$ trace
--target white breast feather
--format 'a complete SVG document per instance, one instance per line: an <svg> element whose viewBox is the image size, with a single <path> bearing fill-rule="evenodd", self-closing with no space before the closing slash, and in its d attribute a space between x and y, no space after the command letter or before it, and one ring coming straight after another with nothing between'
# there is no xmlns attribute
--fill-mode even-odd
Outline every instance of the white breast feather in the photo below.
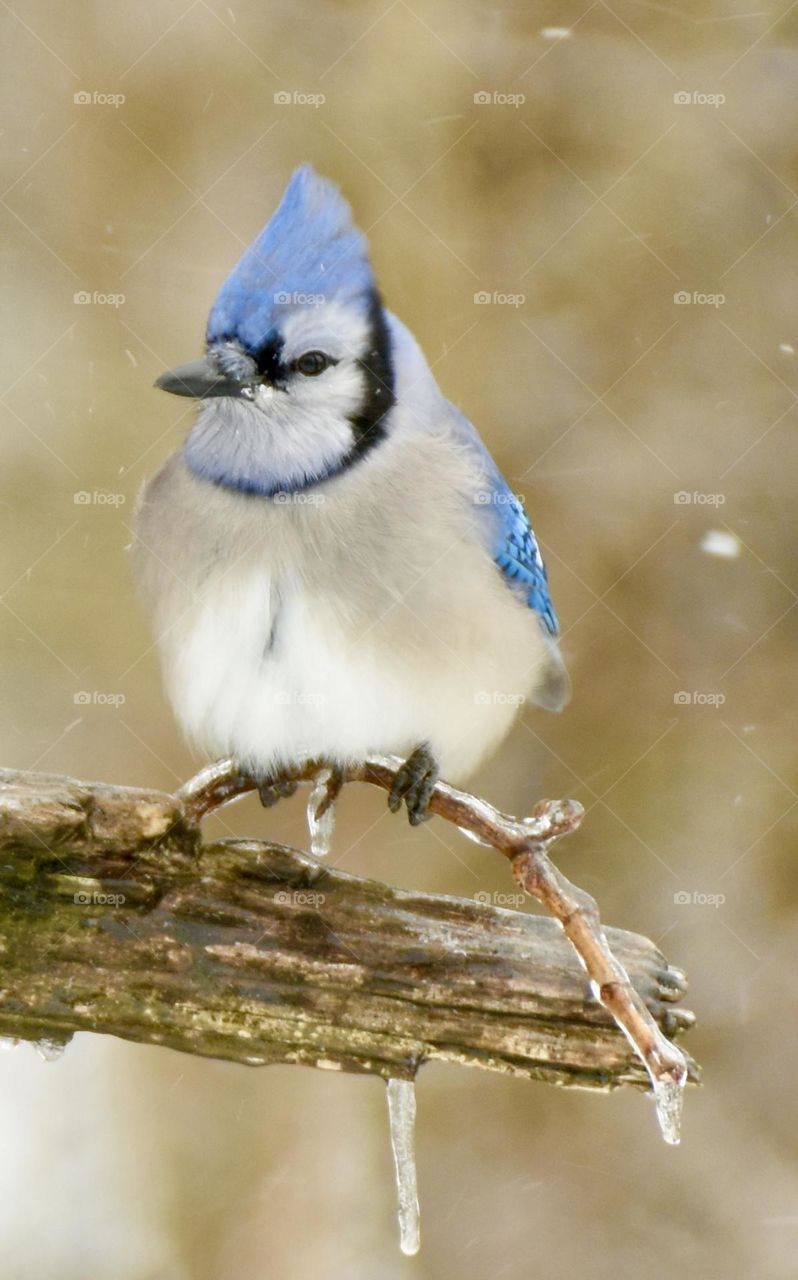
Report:
<svg viewBox="0 0 798 1280"><path fill-rule="evenodd" d="M444 435L419 434L408 420L400 442L391 436L355 468L315 494L296 495L285 504L241 495L195 478L176 456L147 490L138 523L137 568L154 613L171 701L188 737L210 756L231 754L265 774L277 765L310 757L352 762L373 751L405 756L423 740L430 743L447 778L462 778L496 745L545 671L550 655L536 617L509 588L470 523L481 514L463 496L481 487L475 460Z"/></svg>

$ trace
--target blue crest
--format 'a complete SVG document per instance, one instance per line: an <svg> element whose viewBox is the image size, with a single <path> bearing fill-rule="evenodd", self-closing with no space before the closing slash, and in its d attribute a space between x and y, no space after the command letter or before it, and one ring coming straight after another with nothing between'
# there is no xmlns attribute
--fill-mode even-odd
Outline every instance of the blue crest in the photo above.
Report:
<svg viewBox="0 0 798 1280"><path fill-rule="evenodd" d="M211 309L207 330L207 342L236 338L248 350L256 352L290 306L317 305L319 299L346 303L360 300L365 308L375 284L368 256L366 239L353 224L350 207L334 184L318 175L309 164L295 170L275 213L225 281Z"/></svg>

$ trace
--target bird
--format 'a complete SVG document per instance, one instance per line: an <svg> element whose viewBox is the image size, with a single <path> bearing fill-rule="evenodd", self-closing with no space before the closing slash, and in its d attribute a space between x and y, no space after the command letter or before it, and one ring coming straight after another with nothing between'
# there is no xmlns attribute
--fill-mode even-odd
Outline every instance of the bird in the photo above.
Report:
<svg viewBox="0 0 798 1280"><path fill-rule="evenodd" d="M155 632L168 697L189 744L210 758L231 757L257 780L265 805L296 789L280 779L297 766L320 761L338 773L374 754L400 758L388 804L395 813L404 803L412 825L425 821L437 780L462 781L499 745L526 701L555 712L566 704L570 689L544 562L521 498L513 493L471 421L445 397L411 331L384 306L365 240L339 187L306 163L294 172L272 217L226 278L209 312L203 358L161 374L155 387L197 401L196 416L183 444L145 486L138 502L133 543L134 571Z"/></svg>

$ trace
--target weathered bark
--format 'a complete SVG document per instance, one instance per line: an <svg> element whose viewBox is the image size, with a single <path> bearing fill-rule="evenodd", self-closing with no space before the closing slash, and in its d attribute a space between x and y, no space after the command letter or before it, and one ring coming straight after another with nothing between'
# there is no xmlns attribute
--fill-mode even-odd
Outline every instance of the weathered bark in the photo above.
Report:
<svg viewBox="0 0 798 1280"><path fill-rule="evenodd" d="M67 778L0 771L0 1035L61 1042L77 1031L91 1031L244 1063L300 1063L409 1079L427 1059L446 1059L559 1083L603 1088L650 1083L642 1063L605 1008L591 997L585 973L558 922L455 898L403 892L335 870L306 854L264 842L233 840L203 844L189 801L161 793L77 782ZM675 1006L685 991L684 974L669 966L652 942L634 934L607 929L607 941L656 1021L670 1037L692 1024L692 1014Z"/></svg>

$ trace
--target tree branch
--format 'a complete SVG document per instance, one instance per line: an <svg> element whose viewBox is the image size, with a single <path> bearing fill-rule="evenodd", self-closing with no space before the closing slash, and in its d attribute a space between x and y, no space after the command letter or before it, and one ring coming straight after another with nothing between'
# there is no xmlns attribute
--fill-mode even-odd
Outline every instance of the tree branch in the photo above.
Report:
<svg viewBox="0 0 798 1280"><path fill-rule="evenodd" d="M256 786L229 761L206 769L176 795L0 770L0 945L3 963L0 1033L10 1037L63 1043L77 1030L99 1032L251 1064L290 1062L411 1079L425 1060L444 1059L554 1082L602 1088L697 1079L697 1069L665 1037L692 1025L692 1014L677 1007L687 983L648 939L616 930L601 930L595 902L555 870L545 852L553 841L577 827L582 811L574 802L540 802L530 819L512 820L483 802L439 782L432 797L431 810L506 855L520 883L552 912L554 920L447 897L404 892L336 870L303 853L251 839L201 843L199 824L204 814ZM390 789L398 761L374 757L343 776ZM311 781L319 765L285 775L288 779Z"/></svg>

